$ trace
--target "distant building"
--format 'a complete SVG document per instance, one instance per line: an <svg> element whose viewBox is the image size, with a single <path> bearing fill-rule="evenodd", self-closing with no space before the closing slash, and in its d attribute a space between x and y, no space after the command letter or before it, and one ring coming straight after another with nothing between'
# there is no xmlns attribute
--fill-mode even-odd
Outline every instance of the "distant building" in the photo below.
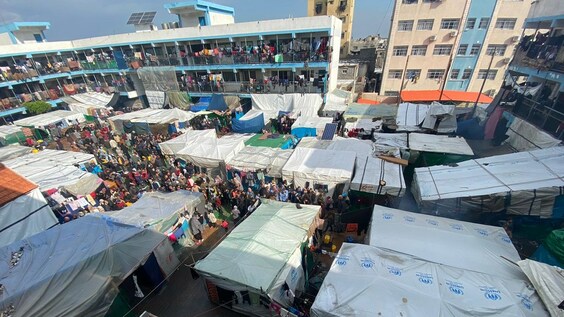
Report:
<svg viewBox="0 0 564 317"><path fill-rule="evenodd" d="M380 37L380 35L370 36L360 39L352 40L351 45L350 53L347 57L341 58L341 61L353 61L362 64L366 64L366 67L360 69L359 76L363 76L367 80L369 85L364 88L365 91L370 92L374 92L378 91L379 87L387 49L387 45L388 39Z"/></svg>
<svg viewBox="0 0 564 317"><path fill-rule="evenodd" d="M308 7L307 11L309 16L330 15L335 16L342 21L341 40L341 44L340 55L345 56L349 54L351 43L355 0L308 0Z"/></svg>
<svg viewBox="0 0 564 317"><path fill-rule="evenodd" d="M544 0L535 2L532 6L523 28L523 35L519 42L514 56L508 68L505 85L498 96L499 100L506 110L560 139L564 141L564 4L563 0Z"/></svg>
<svg viewBox="0 0 564 317"><path fill-rule="evenodd" d="M518 43L522 25L533 0L396 0L393 16L380 94L397 95L401 89L403 77L403 90L436 90L440 89L478 92L485 80L483 92L492 96L499 87L513 51ZM492 52L497 53L491 61Z"/></svg>

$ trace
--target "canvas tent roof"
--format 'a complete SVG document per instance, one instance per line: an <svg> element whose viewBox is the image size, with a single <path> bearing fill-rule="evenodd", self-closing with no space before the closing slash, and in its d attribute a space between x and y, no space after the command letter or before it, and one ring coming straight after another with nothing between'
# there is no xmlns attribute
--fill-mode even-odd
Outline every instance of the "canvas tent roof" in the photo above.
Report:
<svg viewBox="0 0 564 317"><path fill-rule="evenodd" d="M22 132L21 127L13 125L1 125L0 128L0 138L4 139L9 135L17 133Z"/></svg>
<svg viewBox="0 0 564 317"><path fill-rule="evenodd" d="M22 252L17 265L13 266L7 261L0 262L0 282L3 286L3 291L0 297L0 309L4 311L10 304L14 306L13 317L36 316L97 316L105 314L118 292L118 285L160 245L168 242L165 236L154 231L121 224L109 221L103 218L86 216L19 241L0 249L1 259L11 259L14 252ZM172 251L169 243L168 248Z"/></svg>
<svg viewBox="0 0 564 317"><path fill-rule="evenodd" d="M197 166L204 167L218 167L220 163L224 163L230 159L245 147L245 141L249 139L252 135L244 134L238 134L226 135L221 138L217 138L215 130L210 129L208 130L201 130L197 131L191 130L187 132L185 137L187 141L184 148L175 153L176 156L190 161Z"/></svg>
<svg viewBox="0 0 564 317"><path fill-rule="evenodd" d="M6 161L7 160L25 155L31 153L32 148L26 146L22 146L17 144L11 144L13 145L9 145L2 147L0 147L0 162Z"/></svg>
<svg viewBox="0 0 564 317"><path fill-rule="evenodd" d="M284 166L282 172L283 178L293 182L295 186L304 187L306 182L319 183L329 185L334 185L340 183L349 183L353 173L356 156L355 152L345 151L325 150L313 148L309 148L297 147Z"/></svg>
<svg viewBox="0 0 564 317"><path fill-rule="evenodd" d="M511 193L511 202L508 208L509 213L537 215L549 218L552 214L552 207L554 203L554 197L560 194L559 188L564 188L564 165L561 158L564 154L564 146L546 149L495 156L461 162L454 167L446 166L438 166L419 168L415 168L414 189L415 198L420 202L477 197L490 197L498 195L504 200L507 193ZM501 211L505 207L502 202L500 209L491 211ZM475 207L481 204L477 203Z"/></svg>
<svg viewBox="0 0 564 317"><path fill-rule="evenodd" d="M326 101L324 106L323 111L326 116L331 116L337 112L341 113L346 110L348 101L350 97L350 92L345 91L336 89L329 93L326 97Z"/></svg>
<svg viewBox="0 0 564 317"><path fill-rule="evenodd" d="M63 97L62 100L67 103L70 110L84 114L89 115L88 109L92 108L101 109L107 109L115 104L115 103L119 97L119 94L113 94L109 95L104 93L90 92L89 93L85 93L73 95L67 97Z"/></svg>
<svg viewBox="0 0 564 317"><path fill-rule="evenodd" d="M526 259L518 262L519 266L527 276L535 288L538 294L544 303L546 307L552 316L564 316L564 311L557 306L561 304L564 297L564 270L560 268L542 263Z"/></svg>
<svg viewBox="0 0 564 317"><path fill-rule="evenodd" d="M353 118L362 119L367 119L387 117L391 117L395 118L397 114L398 108L396 105L383 104L375 105L368 105L355 103L351 103L347 108L344 114L345 119Z"/></svg>
<svg viewBox="0 0 564 317"><path fill-rule="evenodd" d="M531 124L515 116L506 133L508 137L505 142L518 151L529 151L538 149L554 147L561 144L561 140L555 138Z"/></svg>
<svg viewBox="0 0 564 317"><path fill-rule="evenodd" d="M542 303L533 289L528 288L528 283L523 280L505 279L495 276L443 265L423 260L417 257L365 245L344 243L334 261L311 308L311 314L316 317L337 316L437 316L441 317L478 316L548 316Z"/></svg>
<svg viewBox="0 0 564 317"><path fill-rule="evenodd" d="M327 123L333 123L333 118L320 117L316 116L312 117L299 116L291 126L292 134L296 135L296 132L298 132L298 129L315 129L316 135L321 136L324 130Z"/></svg>
<svg viewBox="0 0 564 317"><path fill-rule="evenodd" d="M252 109L263 111L265 114L265 121L268 118L276 117L279 112L284 112L291 113L292 117L305 116L310 116L308 117L316 116L323 102L323 100L319 94L301 94L296 93L292 94L251 94L252 104Z"/></svg>
<svg viewBox="0 0 564 317"><path fill-rule="evenodd" d="M290 258L307 238L314 219L320 210L320 206L301 205L302 209L297 209L295 204L264 200L262 204L247 218L241 223L210 253L202 260L196 263L195 269L207 276L236 284L232 287L239 289L247 287L257 291L262 290L268 293L273 287Z"/></svg>
<svg viewBox="0 0 564 317"><path fill-rule="evenodd" d="M56 188L64 187L70 192L75 195L79 194L84 195L91 193L98 187L102 180L95 175L84 171L74 166L74 164L82 164L90 161L94 159L93 155L80 152L75 152L51 150L44 150L37 153L32 153L16 158L4 161L4 164L35 183L39 185L41 191Z"/></svg>
<svg viewBox="0 0 564 317"><path fill-rule="evenodd" d="M374 120L371 118L365 119L367 118L363 119L357 119L354 121L350 121L350 119L347 120L345 124L345 129L349 130L356 129L363 129L367 132L374 128L374 129L379 130L382 124L382 120Z"/></svg>
<svg viewBox="0 0 564 317"><path fill-rule="evenodd" d="M265 170L267 175L273 177L282 177L282 169L285 164L293 152L293 150L284 150L279 148L261 147L247 146L239 152L228 161L225 163L230 166L239 170L246 171L250 171Z"/></svg>
<svg viewBox="0 0 564 317"><path fill-rule="evenodd" d="M420 130L419 126L422 124L425 117L431 106L427 104L401 103L398 108L396 118L396 122L399 130L408 131L416 131Z"/></svg>
<svg viewBox="0 0 564 317"><path fill-rule="evenodd" d="M393 153L397 157L401 156L399 150L408 149L408 133L374 133L373 137L374 141L373 145L374 149L374 153L377 155L384 153Z"/></svg>
<svg viewBox="0 0 564 317"><path fill-rule="evenodd" d="M181 122L185 122L190 120L195 117L195 113L174 108L175 109L156 109L148 108L137 111L126 113L108 118L109 121L114 122L119 120L123 121L140 122L152 124L164 124L178 121Z"/></svg>
<svg viewBox="0 0 564 317"><path fill-rule="evenodd" d="M464 269L493 275L506 278L524 278L522 273L511 261L516 262L520 260L520 256L503 228L478 224L423 214L414 213L375 205L369 235L368 244L374 246L412 255L425 260Z"/></svg>
<svg viewBox="0 0 564 317"><path fill-rule="evenodd" d="M351 189L354 190L376 194L397 196L400 197L404 195L406 188L406 186L403 174L403 169L401 165L387 162L379 158L368 156L363 157L357 157L354 177L351 183ZM381 179L385 182L385 186L381 186Z"/></svg>
<svg viewBox="0 0 564 317"><path fill-rule="evenodd" d="M424 152L443 153L472 156L474 155L473 151L464 138L460 137L450 137L446 135L437 135L418 133L411 133L409 136L409 144L410 150L414 150Z"/></svg>
<svg viewBox="0 0 564 317"><path fill-rule="evenodd" d="M181 212L191 217L195 209L205 203L204 197L202 193L183 190L179 190L171 193L155 192L150 192L144 193L142 197L132 205L121 210L100 214L111 217L114 221L135 226L141 228L149 227L160 232L164 232L174 225Z"/></svg>
<svg viewBox="0 0 564 317"><path fill-rule="evenodd" d="M84 122L85 120L83 113L78 112L62 110L57 110L45 113L22 119L13 122L18 126L39 128L43 128L49 125L54 124L61 121L65 121L74 122L72 121Z"/></svg>

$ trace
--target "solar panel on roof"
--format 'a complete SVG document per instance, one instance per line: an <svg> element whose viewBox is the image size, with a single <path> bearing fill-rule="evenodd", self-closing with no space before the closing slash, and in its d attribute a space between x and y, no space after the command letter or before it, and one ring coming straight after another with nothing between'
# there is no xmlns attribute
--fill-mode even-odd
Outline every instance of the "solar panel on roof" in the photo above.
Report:
<svg viewBox="0 0 564 317"><path fill-rule="evenodd" d="M336 132L337 128L337 123L327 123L325 126L323 134L321 140L332 140Z"/></svg>
<svg viewBox="0 0 564 317"><path fill-rule="evenodd" d="M140 24L151 24L153 21L156 15L156 12L145 12L139 23Z"/></svg>
<svg viewBox="0 0 564 317"><path fill-rule="evenodd" d="M130 17L127 22L127 24L131 24L136 25L134 24L139 24L139 22L143 16L144 14L144 12L138 12L136 13L132 13Z"/></svg>

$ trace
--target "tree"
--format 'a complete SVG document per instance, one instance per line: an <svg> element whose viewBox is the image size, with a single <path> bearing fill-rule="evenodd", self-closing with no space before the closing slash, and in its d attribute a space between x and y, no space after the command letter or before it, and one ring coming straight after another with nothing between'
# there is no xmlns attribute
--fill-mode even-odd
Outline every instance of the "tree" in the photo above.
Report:
<svg viewBox="0 0 564 317"><path fill-rule="evenodd" d="M35 101L33 102L26 102L23 104L29 113L36 115L39 114L45 113L51 110L51 104L47 102L43 101Z"/></svg>

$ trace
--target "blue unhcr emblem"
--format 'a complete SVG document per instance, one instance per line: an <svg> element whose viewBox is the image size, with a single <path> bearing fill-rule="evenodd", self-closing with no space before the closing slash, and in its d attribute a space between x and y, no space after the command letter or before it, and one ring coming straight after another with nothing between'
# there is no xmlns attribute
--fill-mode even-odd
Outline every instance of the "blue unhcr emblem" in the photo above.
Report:
<svg viewBox="0 0 564 317"><path fill-rule="evenodd" d="M406 222L415 222L415 218L411 216L405 216L404 219Z"/></svg>
<svg viewBox="0 0 564 317"><path fill-rule="evenodd" d="M383 219L385 220L389 220L393 218L393 214L389 213L384 213L383 215Z"/></svg>
<svg viewBox="0 0 564 317"><path fill-rule="evenodd" d="M369 258L365 258L361 260L361 266L364 268L369 269L373 267L374 267L375 262L371 259Z"/></svg>

